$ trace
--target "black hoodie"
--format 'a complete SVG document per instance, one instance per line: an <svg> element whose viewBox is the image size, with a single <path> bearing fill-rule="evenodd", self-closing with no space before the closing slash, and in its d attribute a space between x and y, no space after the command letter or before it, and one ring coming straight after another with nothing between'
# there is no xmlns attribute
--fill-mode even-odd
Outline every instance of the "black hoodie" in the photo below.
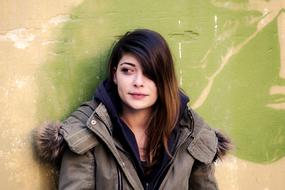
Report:
<svg viewBox="0 0 285 190"><path fill-rule="evenodd" d="M131 156L132 160L137 172L140 179L145 188L150 189L155 189L159 186L163 179L165 175L169 165L170 159L169 155L164 151L161 157L159 162L152 167L150 171L147 175L144 172L144 163L140 159L138 147L136 140L134 135L127 125L120 119L119 114L121 107L121 101L117 93L117 91L112 88L110 83L108 80L104 80L98 87L95 93L94 99L104 104L112 121L113 125L113 137L117 139L121 143L124 148ZM173 130L168 143L168 147L171 153L173 153L177 139L177 127ZM189 99L181 91L180 95L181 103L180 113L182 113L186 109ZM181 118L182 114L180 114Z"/></svg>

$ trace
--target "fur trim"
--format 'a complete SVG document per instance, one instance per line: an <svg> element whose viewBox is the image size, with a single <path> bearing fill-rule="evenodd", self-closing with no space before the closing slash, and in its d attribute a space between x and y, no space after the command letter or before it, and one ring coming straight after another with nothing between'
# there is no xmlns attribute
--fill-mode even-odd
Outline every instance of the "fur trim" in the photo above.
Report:
<svg viewBox="0 0 285 190"><path fill-rule="evenodd" d="M59 132L61 127L61 123L59 122L45 122L42 126L36 129L35 136L35 144L36 150L40 158L46 161L50 161L52 162L57 161L62 154L66 146L66 144L64 140L62 135Z"/></svg>
<svg viewBox="0 0 285 190"><path fill-rule="evenodd" d="M219 131L216 131L216 136L218 140L217 151L216 155L215 156L214 160L220 159L221 160L233 147L233 146L229 137L225 136L224 134Z"/></svg>

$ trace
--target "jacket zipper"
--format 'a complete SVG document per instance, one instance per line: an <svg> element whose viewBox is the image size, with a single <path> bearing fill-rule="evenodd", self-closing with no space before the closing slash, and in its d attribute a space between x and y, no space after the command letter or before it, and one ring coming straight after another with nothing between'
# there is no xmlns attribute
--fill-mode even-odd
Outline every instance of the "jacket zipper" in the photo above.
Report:
<svg viewBox="0 0 285 190"><path fill-rule="evenodd" d="M100 133L100 132L96 130L92 127L91 126L92 131L97 135L98 135L98 137L102 139L102 140L107 146L114 156L115 158L118 162L124 173L125 172L126 172L125 170L124 163L120 164L121 163L119 155L116 154L116 150L115 152L112 147L104 137L105 136ZM97 113L95 113L94 116L102 122L105 126L110 135L113 133L111 131L105 122L101 119ZM127 175L126 177L134 188L137 187L138 187L135 183L135 181L129 179L132 179L128 177L132 177L130 176L129 176ZM119 180L121 185L121 189L123 190L122 175L119 171L118 174L120 174L120 180Z"/></svg>
<svg viewBox="0 0 285 190"><path fill-rule="evenodd" d="M123 184L122 175L119 168L118 167L117 165L118 180L118 190L123 190Z"/></svg>
<svg viewBox="0 0 285 190"><path fill-rule="evenodd" d="M117 166L118 178L118 189L123 190L122 174L121 173L118 168ZM183 140L178 146L175 152L173 157L175 157L180 148L185 142L188 137L192 134L192 132L191 130L189 134L187 134L187 135ZM109 133L112 134L112 133L109 128L103 120L99 117L97 113L95 113L96 118L100 120L106 127ZM174 159L172 159L163 170L163 174L167 168L172 164ZM194 126L194 122L192 113L190 110L190 114L191 122L192 126ZM153 187L155 188L157 185L159 177L158 177ZM148 189L149 189L149 185L147 182L146 187ZM102 138L102 137L100 134L99 136ZM98 134L97 132L96 134ZM104 139L103 141L105 141Z"/></svg>
<svg viewBox="0 0 285 190"><path fill-rule="evenodd" d="M145 187L146 189L144 190L149 190L149 185L148 181L145 185Z"/></svg>

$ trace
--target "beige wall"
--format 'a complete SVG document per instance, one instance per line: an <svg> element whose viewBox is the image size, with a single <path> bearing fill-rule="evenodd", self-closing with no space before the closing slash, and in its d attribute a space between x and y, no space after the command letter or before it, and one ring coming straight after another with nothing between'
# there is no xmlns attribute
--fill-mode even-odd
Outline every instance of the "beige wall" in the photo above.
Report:
<svg viewBox="0 0 285 190"><path fill-rule="evenodd" d="M31 140L31 131L38 125L36 117L36 109L38 91L38 87L36 81L36 72L39 66L45 62L49 53L49 48L56 42L55 35L62 25L68 18L68 14L72 8L78 5L81 2L77 0L53 1L37 1L33 0L23 1L5 1L0 1L0 104L1 108L0 115L0 142L0 166L1 170L0 175L0 185L1 189L44 189L49 190L54 182L52 171L45 166L36 161L32 153Z"/></svg>

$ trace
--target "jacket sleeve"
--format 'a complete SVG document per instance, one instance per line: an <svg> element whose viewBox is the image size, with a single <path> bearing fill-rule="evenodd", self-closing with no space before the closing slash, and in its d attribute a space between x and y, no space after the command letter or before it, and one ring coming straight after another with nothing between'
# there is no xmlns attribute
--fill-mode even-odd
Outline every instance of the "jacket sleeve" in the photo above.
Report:
<svg viewBox="0 0 285 190"><path fill-rule="evenodd" d="M215 163L216 159L221 159L231 148L231 143L229 138L224 135L220 132L209 127L207 123L195 112L192 110L190 110L192 115L194 119L193 140L190 144L188 148L189 153L195 158L195 160L191 174L189 180L189 190L217 190L218 188L214 173Z"/></svg>
<svg viewBox="0 0 285 190"><path fill-rule="evenodd" d="M194 167L190 176L189 181L189 190L218 190L218 186L214 175L214 163L206 164L196 161L196 162L193 167Z"/></svg>
<svg viewBox="0 0 285 190"><path fill-rule="evenodd" d="M64 153L62 159L60 170L59 183L59 190L94 190L95 188L95 166L96 168L94 156L91 150L81 155L77 154L73 152L69 149L67 149Z"/></svg>
<svg viewBox="0 0 285 190"><path fill-rule="evenodd" d="M59 187L60 190L81 190L94 189L95 158L92 149L99 143L94 133L89 130L87 126L87 121L94 111L96 104L94 101L83 103L83 104L63 122L47 122L36 130L35 137L36 149L41 159L57 164L61 162L60 166Z"/></svg>
<svg viewBox="0 0 285 190"><path fill-rule="evenodd" d="M59 190L95 190L95 173L96 163L94 154L93 149L98 143L96 136L87 128L86 123L93 111L88 105L84 104L70 115L71 116L64 121L62 126L60 132L68 146L63 154L61 162L59 181Z"/></svg>

